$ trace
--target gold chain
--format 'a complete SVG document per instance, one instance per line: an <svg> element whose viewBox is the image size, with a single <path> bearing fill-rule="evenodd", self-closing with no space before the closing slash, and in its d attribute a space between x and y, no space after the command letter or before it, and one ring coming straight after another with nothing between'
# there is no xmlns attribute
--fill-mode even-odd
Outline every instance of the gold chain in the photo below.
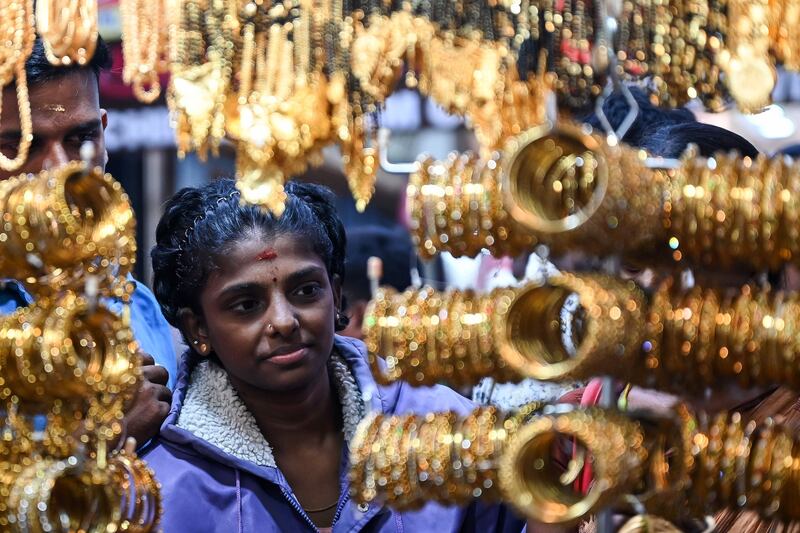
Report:
<svg viewBox="0 0 800 533"><path fill-rule="evenodd" d="M166 71L167 67L168 41L170 28L167 2L160 0L120 0L120 11L122 15L123 53L124 58L123 81L128 84L132 84L134 95L143 103L151 103L157 99L161 92L161 87L158 75Z"/></svg>
<svg viewBox="0 0 800 533"><path fill-rule="evenodd" d="M36 21L37 31L42 40L48 60L55 65L69 65L74 62L80 65L85 65L90 61L95 51L98 35L98 9L96 0L51 0L36 2Z"/></svg>

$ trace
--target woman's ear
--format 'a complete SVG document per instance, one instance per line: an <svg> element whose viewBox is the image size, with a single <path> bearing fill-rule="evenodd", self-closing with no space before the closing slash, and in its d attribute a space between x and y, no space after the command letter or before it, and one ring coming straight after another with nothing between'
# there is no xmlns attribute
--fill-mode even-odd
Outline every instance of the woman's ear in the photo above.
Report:
<svg viewBox="0 0 800 533"><path fill-rule="evenodd" d="M343 309L342 286L342 282L341 278L338 274L334 274L331 279L331 284L333 293L334 303L335 307L337 311L342 311Z"/></svg>
<svg viewBox="0 0 800 533"><path fill-rule="evenodd" d="M190 348L200 355L206 357L214 350L210 342L205 324L202 318L189 308L181 308L178 313L178 317L182 332L190 344Z"/></svg>
<svg viewBox="0 0 800 533"><path fill-rule="evenodd" d="M331 280L331 284L334 298L334 327L335 331L340 332L348 327L349 317L344 312L345 302L341 287L341 277L337 275L334 275Z"/></svg>

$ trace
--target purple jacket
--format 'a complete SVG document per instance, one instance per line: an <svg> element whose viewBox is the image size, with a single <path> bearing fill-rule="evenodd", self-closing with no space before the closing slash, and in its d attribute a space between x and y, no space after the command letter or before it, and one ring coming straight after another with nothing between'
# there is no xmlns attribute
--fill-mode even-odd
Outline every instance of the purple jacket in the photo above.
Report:
<svg viewBox="0 0 800 533"><path fill-rule="evenodd" d="M316 528L302 509L279 469L243 459L249 442L245 437L230 454L176 424L186 401L190 374L197 362L185 355L182 360L171 411L161 429L160 435L144 455L162 485L163 511L162 524L164 533L315 532ZM415 512L397 512L379 505L358 505L349 499L346 476L347 468L347 449L341 471L341 493L333 533L364 531L372 533L405 532L488 532L519 533L525 525L503 506L475 502L466 507L447 507L432 503ZM336 336L335 345L361 392L372 391L366 397L372 408L385 414L453 410L463 414L475 407L471 402L446 387L414 388L402 383L384 387L376 385L367 363L363 343L350 338Z"/></svg>

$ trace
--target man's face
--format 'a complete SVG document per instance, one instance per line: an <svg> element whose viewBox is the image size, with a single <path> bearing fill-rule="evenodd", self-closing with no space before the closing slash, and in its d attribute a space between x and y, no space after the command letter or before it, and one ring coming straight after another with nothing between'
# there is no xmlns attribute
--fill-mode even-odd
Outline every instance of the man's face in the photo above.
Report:
<svg viewBox="0 0 800 533"><path fill-rule="evenodd" d="M92 70L85 69L71 72L58 78L33 85L29 89L33 130L33 138L28 159L19 170L12 172L0 171L0 181L22 173L35 173L45 169L57 167L70 161L80 159L80 147L90 141L95 147L95 163L104 167L106 157L103 132L107 122L107 112L100 108L97 81ZM7 157L12 158L16 156L21 136L21 129L15 85L11 84L2 91L2 112L0 116L0 150Z"/></svg>

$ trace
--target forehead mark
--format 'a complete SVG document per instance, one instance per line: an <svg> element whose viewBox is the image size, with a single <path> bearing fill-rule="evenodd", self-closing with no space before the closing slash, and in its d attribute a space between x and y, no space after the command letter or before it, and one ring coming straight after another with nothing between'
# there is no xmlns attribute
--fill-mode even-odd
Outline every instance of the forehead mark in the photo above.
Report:
<svg viewBox="0 0 800 533"><path fill-rule="evenodd" d="M257 261L272 261L278 257L277 252L272 248L267 248L258 254L255 259Z"/></svg>

